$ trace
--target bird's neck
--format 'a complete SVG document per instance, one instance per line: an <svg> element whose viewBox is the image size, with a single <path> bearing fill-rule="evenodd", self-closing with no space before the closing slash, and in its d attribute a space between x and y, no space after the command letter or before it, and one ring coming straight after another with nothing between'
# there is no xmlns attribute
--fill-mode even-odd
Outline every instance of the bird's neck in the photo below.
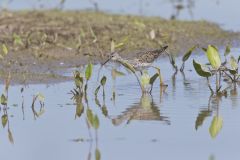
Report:
<svg viewBox="0 0 240 160"><path fill-rule="evenodd" d="M115 61L122 62L128 62L128 60L121 57L120 57Z"/></svg>

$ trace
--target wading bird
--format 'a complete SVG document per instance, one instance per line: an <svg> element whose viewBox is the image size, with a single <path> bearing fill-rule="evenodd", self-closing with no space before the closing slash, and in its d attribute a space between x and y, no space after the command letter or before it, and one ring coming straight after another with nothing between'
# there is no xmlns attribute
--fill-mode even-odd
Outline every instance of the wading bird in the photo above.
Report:
<svg viewBox="0 0 240 160"><path fill-rule="evenodd" d="M160 85L163 86L168 86L163 83L163 79L160 72L160 68L152 66L152 63L161 55L165 52L169 55L166 51L166 50L168 47L169 46L165 46L159 49L151 50L143 52L139 52L138 55L141 55L133 59L125 59L121 57L118 53L119 52L112 52L109 57L102 65L100 68L101 69L105 64L111 60L111 61L119 63L123 65L132 71L137 79L140 86L141 86L142 92L146 92L146 89L142 84L139 78L135 72L136 71L140 71L141 75L143 75L143 70L148 69L146 68L152 67L158 70L158 75L160 79ZM152 88L151 88L149 92L151 92Z"/></svg>
<svg viewBox="0 0 240 160"><path fill-rule="evenodd" d="M113 52L111 53L109 58L101 65L103 65L110 61L111 60L115 62L123 63L127 63L131 65L136 71L140 71L140 72L145 69L152 66L152 63L161 55L165 52L168 47L169 46L165 46L159 49L152 50L139 53L141 54L141 55L135 58L130 60L122 58L118 53L119 52Z"/></svg>

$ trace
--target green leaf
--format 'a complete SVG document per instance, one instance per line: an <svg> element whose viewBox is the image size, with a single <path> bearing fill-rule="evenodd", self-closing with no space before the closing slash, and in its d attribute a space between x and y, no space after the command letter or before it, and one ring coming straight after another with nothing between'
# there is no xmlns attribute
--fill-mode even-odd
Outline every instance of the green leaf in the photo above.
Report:
<svg viewBox="0 0 240 160"><path fill-rule="evenodd" d="M79 71L75 71L74 76L74 78L75 84L77 88L81 88L83 84L83 77L81 77L81 75Z"/></svg>
<svg viewBox="0 0 240 160"><path fill-rule="evenodd" d="M92 74L93 66L91 63L89 63L85 71L85 77L88 81L90 79Z"/></svg>
<svg viewBox="0 0 240 160"><path fill-rule="evenodd" d="M2 123L3 129L5 127L8 121L8 117L5 113L1 118L2 119Z"/></svg>
<svg viewBox="0 0 240 160"><path fill-rule="evenodd" d="M218 70L221 65L221 61L220 56L216 47L211 45L209 45L207 50L206 54L211 65L214 69Z"/></svg>
<svg viewBox="0 0 240 160"><path fill-rule="evenodd" d="M87 117L88 121L92 127L93 125L93 124L94 118L93 120L94 117L91 109L89 108L87 108Z"/></svg>
<svg viewBox="0 0 240 160"><path fill-rule="evenodd" d="M232 56L231 55L230 62L231 67L233 70L237 70L238 68L238 64L236 59Z"/></svg>
<svg viewBox="0 0 240 160"><path fill-rule="evenodd" d="M175 59L175 56L171 54L169 56L170 62L174 69L175 68L176 70L177 67Z"/></svg>
<svg viewBox="0 0 240 160"><path fill-rule="evenodd" d="M114 48L117 49L117 48L121 48L127 43L128 39L128 37L124 37L126 38L122 39L120 43L116 44L114 44Z"/></svg>
<svg viewBox="0 0 240 160"><path fill-rule="evenodd" d="M6 45L4 44L2 44L2 49L4 54L7 55L8 53L8 49Z"/></svg>
<svg viewBox="0 0 240 160"><path fill-rule="evenodd" d="M125 43L121 42L117 44L116 43L115 48L120 48L124 46L124 44Z"/></svg>
<svg viewBox="0 0 240 160"><path fill-rule="evenodd" d="M223 122L223 121L222 117L218 116L215 116L212 121L211 124L210 128L209 129L210 134L212 138L215 138L219 133L222 128Z"/></svg>
<svg viewBox="0 0 240 160"><path fill-rule="evenodd" d="M237 74L237 70L235 70L229 69L229 72L233 75Z"/></svg>
<svg viewBox="0 0 240 160"><path fill-rule="evenodd" d="M95 115L93 121L93 126L96 131L99 127L99 119L97 115Z"/></svg>
<svg viewBox="0 0 240 160"><path fill-rule="evenodd" d="M155 80L159 77L159 73L155 73L150 79L150 82L149 82L152 86L154 84Z"/></svg>
<svg viewBox="0 0 240 160"><path fill-rule="evenodd" d="M239 55L237 62L239 63L240 61L240 57Z"/></svg>
<svg viewBox="0 0 240 160"><path fill-rule="evenodd" d="M225 49L224 56L230 55L228 54L231 52L231 48L230 47L232 46L228 45L227 45Z"/></svg>
<svg viewBox="0 0 240 160"><path fill-rule="evenodd" d="M101 154L98 148L96 148L95 153L95 159L97 160L101 160Z"/></svg>
<svg viewBox="0 0 240 160"><path fill-rule="evenodd" d="M204 70L201 64L197 63L194 59L193 61L193 65L195 69L195 70L198 74L199 75L203 77L208 77L212 76L211 72Z"/></svg>
<svg viewBox="0 0 240 160"><path fill-rule="evenodd" d="M1 96L1 104L3 105L7 105L7 99L3 93Z"/></svg>
<svg viewBox="0 0 240 160"><path fill-rule="evenodd" d="M76 115L77 117L81 117L81 116L84 111L84 107L82 103L78 103L76 109Z"/></svg>
<svg viewBox="0 0 240 160"><path fill-rule="evenodd" d="M83 84L83 77L76 77L75 79L75 83L76 87L81 88Z"/></svg>
<svg viewBox="0 0 240 160"><path fill-rule="evenodd" d="M23 44L22 40L20 36L14 33L13 36L15 46L16 45L23 45Z"/></svg>
<svg viewBox="0 0 240 160"><path fill-rule="evenodd" d="M95 95L96 97L98 93L101 86L100 85L96 88L95 93Z"/></svg>
<svg viewBox="0 0 240 160"><path fill-rule="evenodd" d="M107 80L106 76L103 76L101 80L101 84L103 87L106 83L106 79Z"/></svg>
<svg viewBox="0 0 240 160"><path fill-rule="evenodd" d="M183 63L184 62L188 60L192 53L196 48L198 46L194 46L188 50L182 58Z"/></svg>

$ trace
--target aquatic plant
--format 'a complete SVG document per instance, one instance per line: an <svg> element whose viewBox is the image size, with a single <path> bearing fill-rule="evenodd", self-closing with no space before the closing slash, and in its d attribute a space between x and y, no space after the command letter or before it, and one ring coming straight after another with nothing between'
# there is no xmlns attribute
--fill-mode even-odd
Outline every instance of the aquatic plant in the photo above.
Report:
<svg viewBox="0 0 240 160"><path fill-rule="evenodd" d="M207 49L203 48L204 52L205 52L207 57L210 64L210 66L203 65L194 60L193 61L193 65L195 70L198 74L198 75L206 78L208 83L208 86L211 91L212 94L224 94L226 93L226 89L222 90L221 91L222 85L221 86L222 76L226 76L233 82L231 83L235 83L239 80L238 67L239 60L237 60L232 56L231 55L230 62L230 67L227 66L227 59L225 63L222 63L218 50L215 46L211 45L209 45ZM216 79L215 84L215 90L213 90L210 84L209 79L211 77L213 77L214 75ZM227 49L225 50L230 50L228 49ZM229 51L228 51L226 52L231 52ZM225 56L226 58L226 53Z"/></svg>
<svg viewBox="0 0 240 160"><path fill-rule="evenodd" d="M178 68L176 64L175 56L171 54L168 54L169 59L170 63L175 70L175 74L176 73L178 72Z"/></svg>
<svg viewBox="0 0 240 160"><path fill-rule="evenodd" d="M192 53L197 47L198 46L194 46L188 50L184 55L182 58L182 65L180 69L181 72L185 71L184 70L185 62L188 60Z"/></svg>
<svg viewBox="0 0 240 160"><path fill-rule="evenodd" d="M103 97L105 97L105 85L107 80L106 76L104 76L101 78L100 85L96 88L95 92L95 96L97 96L98 93L101 87L102 87L103 91Z"/></svg>
<svg viewBox="0 0 240 160"><path fill-rule="evenodd" d="M85 93L86 93L88 85L88 82L92 75L92 73L93 67L91 63L89 63L86 68L85 72L85 76L86 82L84 89Z"/></svg>
<svg viewBox="0 0 240 160"><path fill-rule="evenodd" d="M92 75L93 67L94 66L90 63L89 63L86 68L85 71L85 77L84 79L83 74L76 70L75 72L74 70L74 77L75 87L77 87L70 92L74 95L85 95L87 94L88 82L90 79Z"/></svg>
<svg viewBox="0 0 240 160"><path fill-rule="evenodd" d="M76 102L76 108L75 119L82 116L85 110L83 98L83 96L85 101L86 107L86 122L89 132L89 136L92 140L91 128L93 128L95 130L96 134L96 140L97 138L97 131L99 127L100 124L99 119L97 114L93 114L92 110L89 105L88 102L87 90L88 86L88 82L90 79L92 75L93 71L93 66L90 62L86 67L85 72L85 77L83 77L81 73L79 71L75 71L74 74L75 89L71 90L71 92L73 95L72 99ZM97 95L98 91L100 88L102 85L103 90L103 94L105 94L104 88L106 83L107 78L104 75L101 80L101 85L97 88L95 92L95 95Z"/></svg>

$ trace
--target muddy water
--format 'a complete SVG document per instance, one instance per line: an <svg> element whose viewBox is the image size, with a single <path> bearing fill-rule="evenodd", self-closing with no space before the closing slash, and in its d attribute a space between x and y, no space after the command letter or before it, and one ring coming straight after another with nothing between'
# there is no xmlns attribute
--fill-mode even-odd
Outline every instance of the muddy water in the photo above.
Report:
<svg viewBox="0 0 240 160"><path fill-rule="evenodd" d="M165 83L169 85L165 92L161 94L158 82L154 86L152 96L148 95L142 95L139 87L134 76L128 74L122 77L118 77L116 81L116 98L114 102L112 99L112 90L111 69L112 65L107 66L101 71L100 76L104 75L108 77L105 90L106 96L104 101L101 90L98 96L99 104L95 101L94 91L98 84L97 79L97 73L99 65L94 66L93 76L89 82L88 95L89 106L95 114L99 116L100 125L96 137L94 129L90 130L91 138L86 123L86 108L88 104L84 103L85 109L81 117L76 117L76 103L71 99L72 95L68 93L74 88L74 82L71 81L48 86L43 84L23 86L15 85L9 87L9 99L8 108L9 121L8 125L0 130L0 145L2 149L1 157L6 160L18 159L21 160L39 160L44 159L49 160L56 159L60 160L69 159L95 159L95 152L100 153L101 159L105 160L110 159L120 160L125 159L137 159L141 160L150 159L163 159L167 160L178 159L193 159L197 160L210 159L220 160L231 159L237 159L240 155L239 150L240 120L240 105L239 86L234 90L228 90L228 96L217 99L213 98L209 100L210 93L207 86L205 79L198 77L193 69L191 59L186 64L185 73L185 77L180 73L173 77L174 71L165 57L154 64L161 67ZM223 121L222 128L216 137L212 138L209 129L214 116L222 117ZM45 96L45 103L44 107L40 109L40 105L37 100L34 108L37 113L42 113L35 117L31 107L33 96L39 92ZM8 137L8 128L13 136L14 144L11 144ZM195 58L202 62L206 62L205 56L195 56ZM72 69L64 74L67 75L72 75ZM154 71L150 69L149 73L153 75ZM21 95L22 86L25 89ZM123 67L118 69L125 72ZM1 115L4 113L1 108ZM0 86L2 91L4 86Z"/></svg>

